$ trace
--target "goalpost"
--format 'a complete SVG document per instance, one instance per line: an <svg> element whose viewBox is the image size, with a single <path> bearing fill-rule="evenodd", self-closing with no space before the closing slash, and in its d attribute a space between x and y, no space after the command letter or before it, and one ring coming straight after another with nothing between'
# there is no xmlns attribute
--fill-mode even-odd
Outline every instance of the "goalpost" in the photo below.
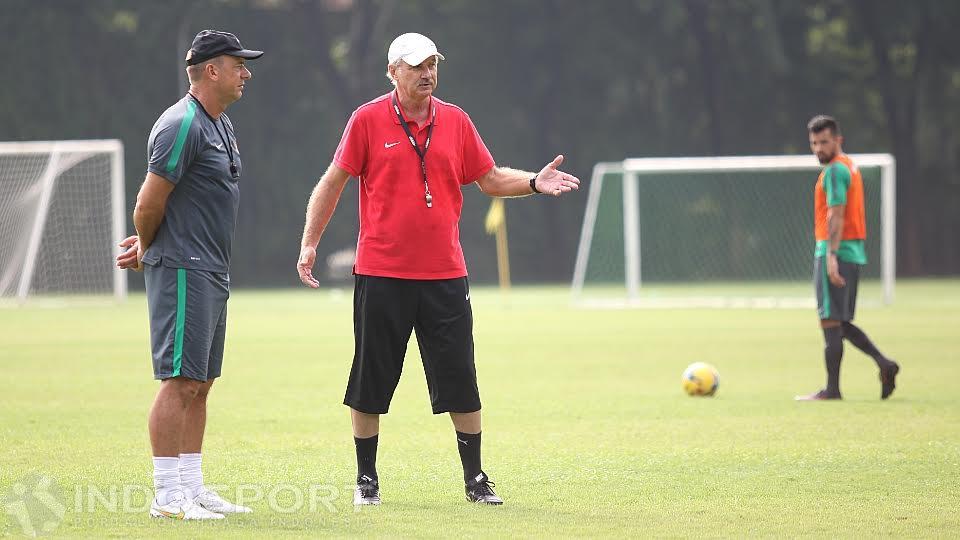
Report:
<svg viewBox="0 0 960 540"><path fill-rule="evenodd" d="M639 158L594 165L572 282L573 303L586 307L809 307L815 305L812 286L813 236L813 189L821 166L813 156L788 155L782 156ZM892 303L894 294L895 270L895 160L890 154L852 154L864 180L868 236L866 244L869 262L863 271L859 298L865 304Z"/></svg>
<svg viewBox="0 0 960 540"><path fill-rule="evenodd" d="M14 298L21 304L33 296L82 296L111 295L118 300L125 298L127 287L125 272L116 268L114 258L118 251L117 242L124 237L123 148L119 140L0 142L0 299Z"/></svg>

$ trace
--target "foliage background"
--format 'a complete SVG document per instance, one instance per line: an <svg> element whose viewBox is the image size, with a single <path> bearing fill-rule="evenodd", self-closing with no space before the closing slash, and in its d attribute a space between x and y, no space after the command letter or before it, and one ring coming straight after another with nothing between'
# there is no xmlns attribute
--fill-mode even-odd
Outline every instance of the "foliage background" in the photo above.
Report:
<svg viewBox="0 0 960 540"><path fill-rule="evenodd" d="M468 110L499 164L536 170L559 152L567 156L566 168L586 180L594 162L646 156L807 153L805 122L816 113L833 113L843 124L848 152L893 152L898 165L898 272L902 275L956 274L960 268L960 246L954 234L960 224L960 36L953 30L960 18L960 3L948 0L814 0L800 3L787 0L632 0L585 2L570 0L409 1L379 0L172 0L160 3L111 0L0 0L0 47L6 51L0 95L0 140L119 138L125 143L127 207L131 208L144 171L146 137L157 116L186 90L182 59L193 35L204 27L235 31L246 46L268 52L252 65L255 76L242 101L229 110L240 137L245 172L232 279L240 286L285 286L297 283L294 267L307 195L329 162L347 117L355 107L389 89L383 74L387 44L400 32L417 31L430 35L449 59L441 66L438 95ZM515 282L569 280L586 197L582 194L557 200L532 199L510 202L508 222ZM467 188L461 238L474 282L495 281L494 243L481 227L488 200L477 190ZM320 256L355 244L357 232L356 182L350 185L321 245Z"/></svg>

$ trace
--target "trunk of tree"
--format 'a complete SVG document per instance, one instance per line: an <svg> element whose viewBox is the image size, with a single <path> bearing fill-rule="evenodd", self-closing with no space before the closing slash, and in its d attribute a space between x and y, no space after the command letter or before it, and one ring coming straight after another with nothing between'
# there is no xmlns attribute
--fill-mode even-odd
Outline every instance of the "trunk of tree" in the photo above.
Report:
<svg viewBox="0 0 960 540"><path fill-rule="evenodd" d="M705 0L686 0L685 4L687 9L689 26L697 45L701 86L701 93L707 120L708 147L707 152L712 155L722 154L724 150L724 135L720 115L720 108L719 104L722 98L717 78L716 41L708 26L708 22L710 18L709 8Z"/></svg>
<svg viewBox="0 0 960 540"><path fill-rule="evenodd" d="M192 21L192 14L189 8L189 2L181 2L178 12L181 14L177 23L176 42L173 48L176 69L178 75L176 80L178 85L175 94L177 100L185 94L189 88L189 82L187 74L185 61L186 53L192 43L193 38L190 34L190 24Z"/></svg>
<svg viewBox="0 0 960 540"><path fill-rule="evenodd" d="M863 31L872 50L877 64L876 80L880 90L897 164L897 220L898 270L912 275L926 273L928 266L923 248L927 230L924 208L929 208L925 195L929 190L930 180L920 177L917 141L918 85L922 75L921 70L926 67L926 58L928 43L925 31L927 25L922 23L912 30L912 40L916 45L916 55L910 75L905 80L897 75L890 58L891 49L895 44L882 30L882 21L877 20L878 13L872 3L865 0L856 0L857 16L862 22ZM916 9L925 9L925 5L918 5ZM924 23L929 19L925 16L921 18Z"/></svg>

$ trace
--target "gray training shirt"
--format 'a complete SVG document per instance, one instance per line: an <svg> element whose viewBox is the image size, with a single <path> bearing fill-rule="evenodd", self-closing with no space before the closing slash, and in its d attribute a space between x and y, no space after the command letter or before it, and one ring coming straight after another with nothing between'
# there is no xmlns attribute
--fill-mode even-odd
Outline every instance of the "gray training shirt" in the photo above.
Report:
<svg viewBox="0 0 960 540"><path fill-rule="evenodd" d="M238 175L242 172L239 151L231 122L223 113L215 124L197 101L188 94L162 114L153 127L148 140L148 170L176 184L166 203L165 214L154 240L144 255L143 263L223 273L228 272L239 201L239 178L234 178L230 170L230 160L225 143L230 145Z"/></svg>

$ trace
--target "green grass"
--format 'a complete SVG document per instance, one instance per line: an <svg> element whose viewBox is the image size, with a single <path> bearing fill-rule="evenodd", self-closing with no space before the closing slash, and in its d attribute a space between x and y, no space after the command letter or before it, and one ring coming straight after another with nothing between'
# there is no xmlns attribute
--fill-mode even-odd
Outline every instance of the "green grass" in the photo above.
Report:
<svg viewBox="0 0 960 540"><path fill-rule="evenodd" d="M144 298L136 295L122 306L45 307L42 303L0 311L0 497L16 498L15 485L33 472L54 478L65 496L66 514L53 535L93 537L160 537L174 533L202 537L372 536L377 537L689 537L955 537L960 535L960 400L960 280L900 281L894 306L861 310L857 320L882 349L902 363L900 387L890 400L882 403L873 362L848 345L842 378L843 403L795 403L791 397L822 385L822 339L813 310L579 310L570 308L564 288L523 288L506 295L481 287L473 291L478 369L484 408L484 464L507 503L501 508L474 507L463 500L460 468L449 418L431 415L422 370L414 343L390 414L383 418L379 463L384 505L354 513L349 490L355 468L347 409L340 404L352 355L351 294L326 291L233 292L224 375L212 392L205 452L205 478L230 497L241 488L273 497L253 504L257 513L212 524L153 521L144 513L89 500L91 493L132 493L126 508L141 506L152 488L146 417L158 384L152 380ZM680 389L680 373L692 361L709 361L721 371L721 385L716 398L688 398ZM0 509L0 534L21 535L20 525ZM331 507L296 502L315 488Z"/></svg>

